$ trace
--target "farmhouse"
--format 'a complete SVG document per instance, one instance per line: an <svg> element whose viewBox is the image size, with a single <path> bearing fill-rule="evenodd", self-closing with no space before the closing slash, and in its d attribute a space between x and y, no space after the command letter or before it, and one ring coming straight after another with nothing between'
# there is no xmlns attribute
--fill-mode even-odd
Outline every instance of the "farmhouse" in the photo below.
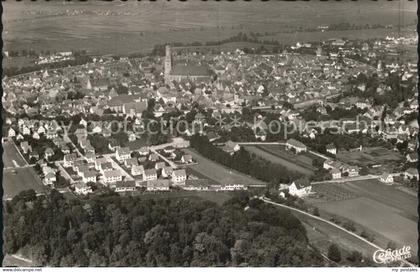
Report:
<svg viewBox="0 0 420 272"><path fill-rule="evenodd" d="M332 176L332 179L340 179L341 177L341 172L340 170L336 168L332 168L330 172Z"/></svg>
<svg viewBox="0 0 420 272"><path fill-rule="evenodd" d="M339 169L343 168L343 164L341 162L337 161L329 160L325 160L323 164L323 168L327 170L332 169Z"/></svg>
<svg viewBox="0 0 420 272"><path fill-rule="evenodd" d="M302 143L301 142L294 139L288 139L286 143L286 149L289 150L294 150L296 154L297 153L306 152L307 150L307 146Z"/></svg>
<svg viewBox="0 0 420 272"><path fill-rule="evenodd" d="M393 183L394 180L392 175L388 173L384 173L379 177L379 181L380 181L387 184Z"/></svg>
<svg viewBox="0 0 420 272"><path fill-rule="evenodd" d="M291 183L289 187L289 194L300 198L308 196L311 192L312 187L309 180L305 178L302 178L298 180Z"/></svg>
<svg viewBox="0 0 420 272"><path fill-rule="evenodd" d="M343 173L348 173L349 178L350 177L354 177L359 176L359 168L356 166L347 166L343 167Z"/></svg>

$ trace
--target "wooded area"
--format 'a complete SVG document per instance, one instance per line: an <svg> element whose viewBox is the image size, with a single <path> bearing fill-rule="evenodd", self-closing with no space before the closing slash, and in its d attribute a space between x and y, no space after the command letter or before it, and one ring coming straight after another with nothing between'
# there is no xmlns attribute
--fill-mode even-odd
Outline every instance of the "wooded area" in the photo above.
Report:
<svg viewBox="0 0 420 272"><path fill-rule="evenodd" d="M86 200L68 199L53 189L50 195L37 197L33 191L23 192L5 205L5 228L4 233L6 253L10 254L26 252L35 264L43 266L228 266L248 265L253 266L318 266L323 264L319 253L309 248L305 230L301 222L287 211L274 208L257 199L249 199L247 192L239 194L221 206L207 201L184 199L173 199L145 200L138 197L122 197L112 194L92 197Z"/></svg>

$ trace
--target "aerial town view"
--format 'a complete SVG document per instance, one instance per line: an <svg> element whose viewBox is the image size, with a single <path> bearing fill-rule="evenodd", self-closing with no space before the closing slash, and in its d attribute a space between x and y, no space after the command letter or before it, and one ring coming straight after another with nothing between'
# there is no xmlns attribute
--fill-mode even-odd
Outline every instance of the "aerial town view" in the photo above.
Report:
<svg viewBox="0 0 420 272"><path fill-rule="evenodd" d="M3 135L3 266L71 267L75 266L144 267L418 267L418 145L417 2L400 0L377 2L241 2L67 2L3 2Z"/></svg>

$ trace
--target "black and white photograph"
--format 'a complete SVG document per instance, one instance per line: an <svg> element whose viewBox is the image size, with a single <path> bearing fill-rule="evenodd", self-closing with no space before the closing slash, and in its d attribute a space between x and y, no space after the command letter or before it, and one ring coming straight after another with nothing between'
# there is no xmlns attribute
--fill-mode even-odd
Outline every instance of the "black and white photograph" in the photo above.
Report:
<svg viewBox="0 0 420 272"><path fill-rule="evenodd" d="M345 272L360 269L390 271L416 271L419 264L418 165L418 2L408 0L380 1L203 1L199 0L113 1L88 0L12 1L2 1L2 186L3 248L2 271L57 271L67 268L80 272L84 266L95 271L108 267L121 271L128 268L253 268L310 268L315 271L325 271L325 266Z"/></svg>

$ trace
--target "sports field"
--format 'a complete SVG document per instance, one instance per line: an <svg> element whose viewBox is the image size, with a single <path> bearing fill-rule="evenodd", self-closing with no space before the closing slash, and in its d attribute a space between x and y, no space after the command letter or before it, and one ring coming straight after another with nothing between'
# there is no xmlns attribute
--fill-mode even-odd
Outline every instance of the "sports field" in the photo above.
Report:
<svg viewBox="0 0 420 272"><path fill-rule="evenodd" d="M322 211L342 217L346 218L361 226L371 233L375 234L375 242L384 246L390 241L395 242L398 246L411 245L413 252L417 252L417 239L418 235L417 226L418 217L417 212L417 198L413 195L397 189L392 185L386 185L375 180L368 181L357 181L338 184L330 184L314 185L314 190L328 196L332 192L337 196L333 199L326 197L323 201L319 199L307 199ZM344 197L336 197L340 195Z"/></svg>
<svg viewBox="0 0 420 272"><path fill-rule="evenodd" d="M2 144L3 146L4 151L3 156L3 163L5 168L12 167L18 167L27 165L26 161L25 160L19 153L16 146L15 145L12 141L7 141Z"/></svg>
<svg viewBox="0 0 420 272"><path fill-rule="evenodd" d="M255 154L260 157L269 161L273 163L279 164L285 167L290 170L309 176L313 174L314 169L311 164L312 160L304 155L294 155L290 154L284 150L284 147L280 146L274 146L243 146L247 151Z"/></svg>
<svg viewBox="0 0 420 272"><path fill-rule="evenodd" d="M12 198L20 192L25 190L34 189L37 193L41 193L45 191L45 187L33 168L31 167L26 167L24 168L20 168L13 170L4 170L3 175L3 187L4 193L3 198L6 199Z"/></svg>
<svg viewBox="0 0 420 272"><path fill-rule="evenodd" d="M196 152L190 149L184 149L184 152L193 156L193 158L198 164L187 166L203 176L215 181L221 184L242 184L246 185L265 184L264 182L256 179L223 166L206 158L202 156Z"/></svg>

